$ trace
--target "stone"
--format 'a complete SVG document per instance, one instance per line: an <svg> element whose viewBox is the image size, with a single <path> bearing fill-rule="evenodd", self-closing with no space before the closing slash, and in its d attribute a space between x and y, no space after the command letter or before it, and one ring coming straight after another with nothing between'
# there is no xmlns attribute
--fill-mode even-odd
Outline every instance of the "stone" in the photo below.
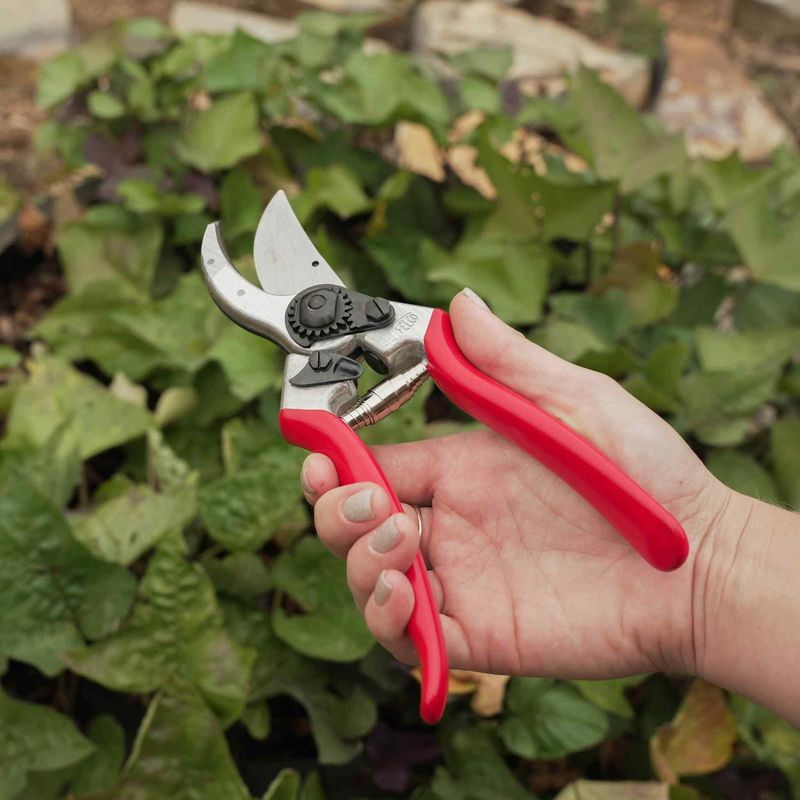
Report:
<svg viewBox="0 0 800 800"><path fill-rule="evenodd" d="M180 34L202 33L217 34L231 33L239 29L254 37L269 43L288 41L298 34L298 26L294 21L236 9L186 0L180 0L173 7L170 16L170 24Z"/></svg>
<svg viewBox="0 0 800 800"><path fill-rule="evenodd" d="M0 15L3 21L0 27L0 52L40 59L48 58L67 48L71 43L72 16L69 0L0 0Z"/></svg>
<svg viewBox="0 0 800 800"><path fill-rule="evenodd" d="M306 4L325 11L339 13L361 13L366 12L393 13L401 8L402 4L396 0L302 0Z"/></svg>
<svg viewBox="0 0 800 800"><path fill-rule="evenodd" d="M791 131L769 106L759 90L730 58L722 44L715 39L672 30L666 37L669 69L654 112L665 127L671 132L683 131L690 155L721 159L737 149L744 160L755 161L765 159L777 146L792 141Z"/></svg>
<svg viewBox="0 0 800 800"><path fill-rule="evenodd" d="M646 57L615 51L556 21L537 16L497 0L427 0L418 7L413 24L412 45L414 50L435 60L437 56L451 56L467 50L482 47L509 47L514 58L507 77L529 84L531 80L543 84L542 93L551 94L546 84L551 81L561 88L564 74L574 72L582 65L597 70L605 80L617 88L633 105L642 106L647 99L651 82L650 65Z"/></svg>
<svg viewBox="0 0 800 800"><path fill-rule="evenodd" d="M744 8L750 7L759 8L763 11L772 11L780 13L796 22L800 21L800 0L738 0L737 5L737 12Z"/></svg>

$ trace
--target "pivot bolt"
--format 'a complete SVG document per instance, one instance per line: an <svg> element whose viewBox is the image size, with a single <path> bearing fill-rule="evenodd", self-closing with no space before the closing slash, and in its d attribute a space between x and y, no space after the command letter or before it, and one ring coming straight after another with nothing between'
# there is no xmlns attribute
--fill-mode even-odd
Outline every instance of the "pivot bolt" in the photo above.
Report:
<svg viewBox="0 0 800 800"><path fill-rule="evenodd" d="M366 305L365 314L368 320L374 323L380 322L388 318L391 312L391 305L388 300L380 297L375 297Z"/></svg>
<svg viewBox="0 0 800 800"><path fill-rule="evenodd" d="M316 351L309 357L309 364L314 371L322 371L329 368L333 360L331 354L323 351Z"/></svg>

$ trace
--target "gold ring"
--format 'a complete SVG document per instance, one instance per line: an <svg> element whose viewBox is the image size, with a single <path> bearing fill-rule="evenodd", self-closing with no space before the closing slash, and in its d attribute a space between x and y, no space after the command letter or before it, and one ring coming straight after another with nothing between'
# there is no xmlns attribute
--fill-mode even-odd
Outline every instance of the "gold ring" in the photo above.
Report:
<svg viewBox="0 0 800 800"><path fill-rule="evenodd" d="M418 533L418 536L420 543L422 539L423 523L422 516L420 508L416 506L412 506L416 512Z"/></svg>

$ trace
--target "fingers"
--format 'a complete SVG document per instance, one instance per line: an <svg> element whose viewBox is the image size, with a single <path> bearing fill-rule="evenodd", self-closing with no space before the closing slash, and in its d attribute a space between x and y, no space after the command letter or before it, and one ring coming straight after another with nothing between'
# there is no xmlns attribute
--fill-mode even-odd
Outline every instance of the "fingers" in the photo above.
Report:
<svg viewBox="0 0 800 800"><path fill-rule="evenodd" d="M318 453L311 453L305 459L301 468L300 481L303 493L307 501L312 505L324 494L339 485L339 479L332 461L328 457Z"/></svg>
<svg viewBox="0 0 800 800"><path fill-rule="evenodd" d="M433 439L407 443L378 446L371 449L375 457L401 501L417 506L430 506L439 468L447 459L443 451L446 446L444 439Z"/></svg>
<svg viewBox="0 0 800 800"><path fill-rule="evenodd" d="M454 297L450 309L455 338L466 357L482 371L528 398L545 406L565 393L588 390L583 384L592 380L598 374L570 363L527 339L492 313L484 303L470 290L464 290Z"/></svg>
<svg viewBox="0 0 800 800"><path fill-rule="evenodd" d="M370 631L379 643L401 661L411 664L418 662L415 650L405 631L414 606L414 597L411 584L402 572L397 570L387 570L379 575L375 585L375 589L364 610L365 619Z"/></svg>
<svg viewBox="0 0 800 800"><path fill-rule="evenodd" d="M413 510L409 513L391 515L369 534L358 539L351 548L347 556L347 576L348 584L358 607L363 610L378 581L380 575L388 570L408 571L419 549L420 539L416 515Z"/></svg>
<svg viewBox="0 0 800 800"><path fill-rule="evenodd" d="M386 445L373 448L373 454L387 476L390 483L401 500L416 505L430 505L437 473L437 465L441 463L440 454L444 441L435 439L394 445ZM312 505L325 493L338 486L340 482L332 461L324 455L313 453L306 457L301 470L301 487L308 502Z"/></svg>
<svg viewBox="0 0 800 800"><path fill-rule="evenodd" d="M378 526L385 521L391 512L391 506L388 494L382 487L371 483L357 483L341 487L333 488L321 495L314 504L314 520L317 533L327 547L338 557L344 558L352 547L364 534Z"/></svg>
<svg viewBox="0 0 800 800"><path fill-rule="evenodd" d="M414 597L411 585L405 574L397 570L386 570L379 575L373 592L363 610L369 630L379 643L399 660L409 664L418 664L419 658L406 630L414 605ZM468 665L472 659L464 631L455 619L441 612L440 620L451 666ZM428 576L440 612L442 607L442 587L435 574L429 571Z"/></svg>

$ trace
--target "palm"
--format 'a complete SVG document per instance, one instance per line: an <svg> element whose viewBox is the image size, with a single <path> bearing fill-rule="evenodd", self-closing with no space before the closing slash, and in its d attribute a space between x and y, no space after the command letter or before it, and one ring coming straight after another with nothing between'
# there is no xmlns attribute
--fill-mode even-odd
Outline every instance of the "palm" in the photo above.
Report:
<svg viewBox="0 0 800 800"><path fill-rule="evenodd" d="M490 672L541 674L580 677L607 677L657 668L647 653L660 652L658 639L689 612L691 571L688 567L671 574L660 573L649 566L601 516L559 479L513 445L487 430L450 437L437 444L441 451L435 463L448 465L434 480L427 557L443 588L443 613L451 618L463 641L462 653L464 665ZM665 430L659 441L650 441L653 452L670 464L678 477L674 490L656 497L687 526L687 532L696 538L696 498L703 493L704 472L696 468L696 459L677 436L663 423ZM636 461L635 478L645 486L666 484L657 461L646 454L614 453L611 440L605 452L624 466L633 457ZM643 643L641 631L649 631L653 639Z"/></svg>

